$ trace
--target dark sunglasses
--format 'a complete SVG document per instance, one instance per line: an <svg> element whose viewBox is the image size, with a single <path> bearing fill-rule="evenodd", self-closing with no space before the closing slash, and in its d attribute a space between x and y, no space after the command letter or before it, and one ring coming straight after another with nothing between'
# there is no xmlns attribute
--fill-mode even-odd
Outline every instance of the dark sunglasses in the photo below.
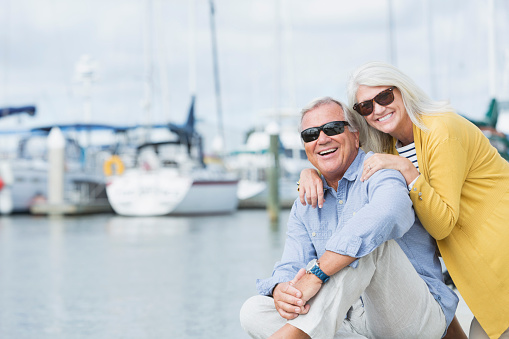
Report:
<svg viewBox="0 0 509 339"><path fill-rule="evenodd" d="M350 125L345 121L332 121L318 127L313 127L305 129L301 133L302 140L306 143L313 141L318 139L321 131L322 131L328 136L332 136L340 134L344 132L345 126Z"/></svg>
<svg viewBox="0 0 509 339"><path fill-rule="evenodd" d="M353 109L363 116L368 116L373 112L374 106L374 102L375 102L382 106L386 106L390 104L394 101L394 95L393 90L397 87L393 86L376 95L373 99L364 101L364 102L354 104Z"/></svg>

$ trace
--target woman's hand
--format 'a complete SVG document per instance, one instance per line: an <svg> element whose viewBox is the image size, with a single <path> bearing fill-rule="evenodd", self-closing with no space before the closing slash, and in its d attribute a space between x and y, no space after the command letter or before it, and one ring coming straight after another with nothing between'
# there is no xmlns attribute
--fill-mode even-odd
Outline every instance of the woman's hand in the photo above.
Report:
<svg viewBox="0 0 509 339"><path fill-rule="evenodd" d="M377 153L365 160L364 165L363 172L361 177L361 181L365 181L369 179L374 173L381 169L394 169L400 171L404 177L408 186L413 180L419 176L419 172L412 163L411 161L406 158L397 155ZM302 172L301 175L302 178Z"/></svg>
<svg viewBox="0 0 509 339"><path fill-rule="evenodd" d="M314 208L318 205L322 209L324 201L323 184L322 180L318 173L315 169L308 168L301 171L299 183L299 197L301 202L305 207L306 202Z"/></svg>

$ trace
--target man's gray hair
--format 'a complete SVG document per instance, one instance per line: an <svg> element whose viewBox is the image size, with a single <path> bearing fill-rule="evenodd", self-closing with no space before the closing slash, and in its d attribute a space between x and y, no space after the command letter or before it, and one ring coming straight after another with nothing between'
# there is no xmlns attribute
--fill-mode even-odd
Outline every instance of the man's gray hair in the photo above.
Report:
<svg viewBox="0 0 509 339"><path fill-rule="evenodd" d="M339 105L343 111L346 120L349 124L348 129L352 132L356 132L358 129L358 127L356 119L349 120L348 116L352 116L352 114L346 114L349 110L348 106L345 104L328 96L324 96L326 97L321 97L314 100L307 104L301 111L301 121L299 129L300 133L302 130L302 122L304 115L313 110L324 105L335 104Z"/></svg>

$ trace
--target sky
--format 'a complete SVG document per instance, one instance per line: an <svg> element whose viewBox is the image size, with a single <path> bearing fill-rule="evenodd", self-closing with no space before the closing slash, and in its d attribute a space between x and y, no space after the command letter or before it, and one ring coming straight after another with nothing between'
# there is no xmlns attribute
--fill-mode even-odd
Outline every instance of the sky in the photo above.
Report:
<svg viewBox="0 0 509 339"><path fill-rule="evenodd" d="M509 4L503 0L367 0L363 1L323 0L214 0L221 113L227 150L238 150L246 132L254 127L264 127L272 118L271 112L297 113L313 98L328 95L346 102L346 84L349 74L363 63L376 60L392 63L406 73L433 98L448 100L460 113L477 119L483 116L493 95L500 99L509 100ZM206 150L220 131L214 73L209 0L0 0L0 107L33 104L38 108L37 116L1 119L0 130L24 128L50 124L87 122L120 125L150 123L185 122L192 93L196 94L197 129L204 135ZM93 80L89 90L77 71L79 61L87 55L94 65ZM295 117L280 122L297 125ZM147 96L146 88L150 82L153 95Z"/></svg>

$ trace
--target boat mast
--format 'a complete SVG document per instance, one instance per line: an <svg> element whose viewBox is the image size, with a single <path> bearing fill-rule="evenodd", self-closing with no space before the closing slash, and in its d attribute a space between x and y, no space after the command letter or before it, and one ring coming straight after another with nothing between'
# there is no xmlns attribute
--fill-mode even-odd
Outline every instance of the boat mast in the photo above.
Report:
<svg viewBox="0 0 509 339"><path fill-rule="evenodd" d="M489 92L490 98L496 98L496 37L495 30L496 22L495 18L496 18L494 6L494 0L488 0L488 23L489 21L488 30L489 38L488 36L489 49L488 47L489 55L489 75L490 73L489 82Z"/></svg>
<svg viewBox="0 0 509 339"><path fill-rule="evenodd" d="M189 68L189 90L192 97L196 95L196 41L196 36L195 32L196 22L195 15L196 17L196 0L191 0L188 2L189 6L189 28L188 32L189 36L188 40Z"/></svg>
<svg viewBox="0 0 509 339"><path fill-rule="evenodd" d="M152 18L152 0L145 0L145 19L143 35L144 71L144 92L143 107L146 127L145 128L143 137L145 142L149 140L150 126L152 122L152 97L153 93L152 64L152 32L151 28Z"/></svg>
<svg viewBox="0 0 509 339"><path fill-rule="evenodd" d="M432 96L433 99L437 99L437 83L436 78L437 78L433 48L434 47L433 40L433 15L432 11L431 0L427 0L426 3L426 11L425 9L426 17L427 30L428 44L428 49L429 53L428 58L429 64L429 68L430 84Z"/></svg>
<svg viewBox="0 0 509 339"><path fill-rule="evenodd" d="M95 70L96 72L97 65L94 59L89 55L86 54L81 56L76 66L75 71L76 75L76 79L81 82L83 87L82 92L83 100L83 104L84 124L91 124L92 120L92 86L96 79ZM90 130L84 130L82 133L85 140L83 143L86 153L87 148L91 146L91 139Z"/></svg>
<svg viewBox="0 0 509 339"><path fill-rule="evenodd" d="M388 0L388 35L389 45L388 43L390 61L392 65L397 67L397 56L395 39L393 19L393 9L392 0Z"/></svg>
<svg viewBox="0 0 509 339"><path fill-rule="evenodd" d="M222 114L221 95L220 90L219 71L218 64L217 47L217 43L215 25L215 10L213 0L209 0L210 8L210 19L212 42L212 48L214 69L215 91L216 98L217 116L218 131L220 142L219 152L221 156L224 154L224 141L225 143L223 120Z"/></svg>
<svg viewBox="0 0 509 339"><path fill-rule="evenodd" d="M276 5L275 12L275 47L276 51L275 68L275 100L274 105L276 122L279 129L281 125L281 113L282 73L282 52L281 21L281 0L276 0L275 7Z"/></svg>

